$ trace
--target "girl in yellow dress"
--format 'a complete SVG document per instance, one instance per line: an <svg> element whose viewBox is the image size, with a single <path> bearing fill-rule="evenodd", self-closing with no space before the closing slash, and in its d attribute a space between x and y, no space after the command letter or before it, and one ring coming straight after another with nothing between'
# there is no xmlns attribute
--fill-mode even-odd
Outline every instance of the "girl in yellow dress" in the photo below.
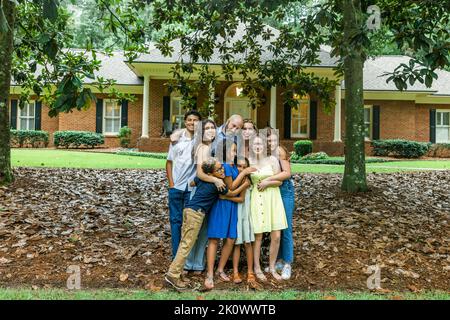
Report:
<svg viewBox="0 0 450 320"><path fill-rule="evenodd" d="M270 232L271 238L269 261L269 271L275 280L282 280L281 276L275 271L275 266L280 244L280 240L281 230L286 229L288 226L284 207L279 188L282 182L276 181L265 182L264 187L259 183L263 180L280 172L280 168L279 161L273 156L268 156L267 151L267 143L262 137L258 136L253 139L250 152L250 165L258 170L250 175L253 186L251 197L251 204L250 209L253 228L255 234L254 251L254 268L257 278L262 281L267 281L266 277L262 271L260 263L261 244L263 233Z"/></svg>

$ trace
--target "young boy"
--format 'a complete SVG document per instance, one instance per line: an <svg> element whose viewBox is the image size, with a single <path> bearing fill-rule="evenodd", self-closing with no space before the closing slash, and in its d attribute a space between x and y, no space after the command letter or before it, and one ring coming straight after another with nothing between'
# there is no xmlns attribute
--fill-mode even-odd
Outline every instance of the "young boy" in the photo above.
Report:
<svg viewBox="0 0 450 320"><path fill-rule="evenodd" d="M197 238L206 214L208 213L219 196L221 194L229 196L236 196L249 186L247 179L240 187L233 191L226 189L222 192L218 191L217 187L212 183L204 182L196 177L194 181L197 187L195 194L183 211L183 222L181 236L181 240L175 258L171 264L164 280L178 290L186 289L188 285L181 277L186 260ZM214 158L209 158L202 163L203 172L220 179L225 179L224 171L221 163Z"/></svg>

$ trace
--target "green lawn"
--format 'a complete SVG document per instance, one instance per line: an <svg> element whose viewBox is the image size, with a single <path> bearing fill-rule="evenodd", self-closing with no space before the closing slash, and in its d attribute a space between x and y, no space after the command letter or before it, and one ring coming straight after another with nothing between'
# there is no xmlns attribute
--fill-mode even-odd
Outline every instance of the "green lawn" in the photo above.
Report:
<svg viewBox="0 0 450 320"><path fill-rule="evenodd" d="M165 168L165 160L152 158L121 155L99 153L75 151L35 149L12 149L12 160L13 166L34 167L59 167L82 168L102 168L106 169L125 168L147 169L154 168ZM417 161L397 161L381 163L373 163L367 164L367 172L389 172L410 171L433 170L450 170L450 160L419 160ZM313 173L344 173L344 165L293 164L292 168L294 173L306 172Z"/></svg>
<svg viewBox="0 0 450 320"><path fill-rule="evenodd" d="M165 160L142 157L136 157L120 155L100 153L75 151L57 150L21 149L12 149L12 165L26 167L56 167L79 168L113 169L120 168L150 169L151 168L161 168L165 167Z"/></svg>
<svg viewBox="0 0 450 320"><path fill-rule="evenodd" d="M35 290L25 289L0 289L0 300L31 300L35 299L44 300L94 300L98 299L105 300L194 300L198 299L215 300L321 300L325 299L348 300L378 300L393 299L416 300L450 300L450 294L438 291L434 292L426 292L415 294L410 292L381 294L366 292L349 292L337 291L321 292L317 291L305 292L293 291L273 292L269 291L255 292L214 291L206 293L196 292L188 292L178 293L173 291L169 291L164 289L158 292L131 290L91 290L71 291L59 289L39 289Z"/></svg>

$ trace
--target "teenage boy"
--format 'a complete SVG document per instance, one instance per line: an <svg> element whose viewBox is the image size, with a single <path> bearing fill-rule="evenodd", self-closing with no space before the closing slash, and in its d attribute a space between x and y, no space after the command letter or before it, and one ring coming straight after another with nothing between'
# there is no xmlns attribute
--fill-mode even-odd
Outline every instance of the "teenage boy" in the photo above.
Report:
<svg viewBox="0 0 450 320"><path fill-rule="evenodd" d="M171 143L166 163L166 173L169 184L168 200L169 204L169 216L171 232L172 256L173 260L177 251L181 236L181 230L183 218L183 210L185 206L189 201L191 189L189 185L196 175L196 166L193 161L192 150L194 147L194 134L196 125L201 119L200 113L192 109L185 114L184 119L185 129L179 130L179 140L175 143Z"/></svg>
<svg viewBox="0 0 450 320"><path fill-rule="evenodd" d="M186 260L190 252L196 241L204 219L206 214L208 214L214 203L218 198L220 194L228 196L236 196L243 190L249 186L248 178L240 187L233 191L226 189L222 192L218 190L215 184L202 181L196 177L194 181L197 187L196 192L183 211L183 223L181 235L181 240L174 260L173 260L165 277L165 281L178 290L182 290L188 288L188 283L183 281L181 277ZM214 158L209 158L202 163L202 169L205 174L221 179L226 178L222 164Z"/></svg>

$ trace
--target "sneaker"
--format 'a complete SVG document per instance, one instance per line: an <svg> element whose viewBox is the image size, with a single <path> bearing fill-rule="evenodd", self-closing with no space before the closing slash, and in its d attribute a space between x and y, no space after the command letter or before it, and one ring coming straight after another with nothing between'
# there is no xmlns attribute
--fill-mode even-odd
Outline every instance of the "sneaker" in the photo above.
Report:
<svg viewBox="0 0 450 320"><path fill-rule="evenodd" d="M283 268L282 267L282 272L281 276L283 280L289 280L291 277L291 273L292 269L290 264L285 264Z"/></svg>
<svg viewBox="0 0 450 320"><path fill-rule="evenodd" d="M188 286L181 278L175 278L168 275L165 276L165 281L177 290L185 290L189 287Z"/></svg>
<svg viewBox="0 0 450 320"><path fill-rule="evenodd" d="M279 272L281 272L282 271L284 267L284 263L280 261L278 261L275 266L275 270ZM264 268L264 271L267 273L271 272L270 271L270 269L268 266Z"/></svg>

